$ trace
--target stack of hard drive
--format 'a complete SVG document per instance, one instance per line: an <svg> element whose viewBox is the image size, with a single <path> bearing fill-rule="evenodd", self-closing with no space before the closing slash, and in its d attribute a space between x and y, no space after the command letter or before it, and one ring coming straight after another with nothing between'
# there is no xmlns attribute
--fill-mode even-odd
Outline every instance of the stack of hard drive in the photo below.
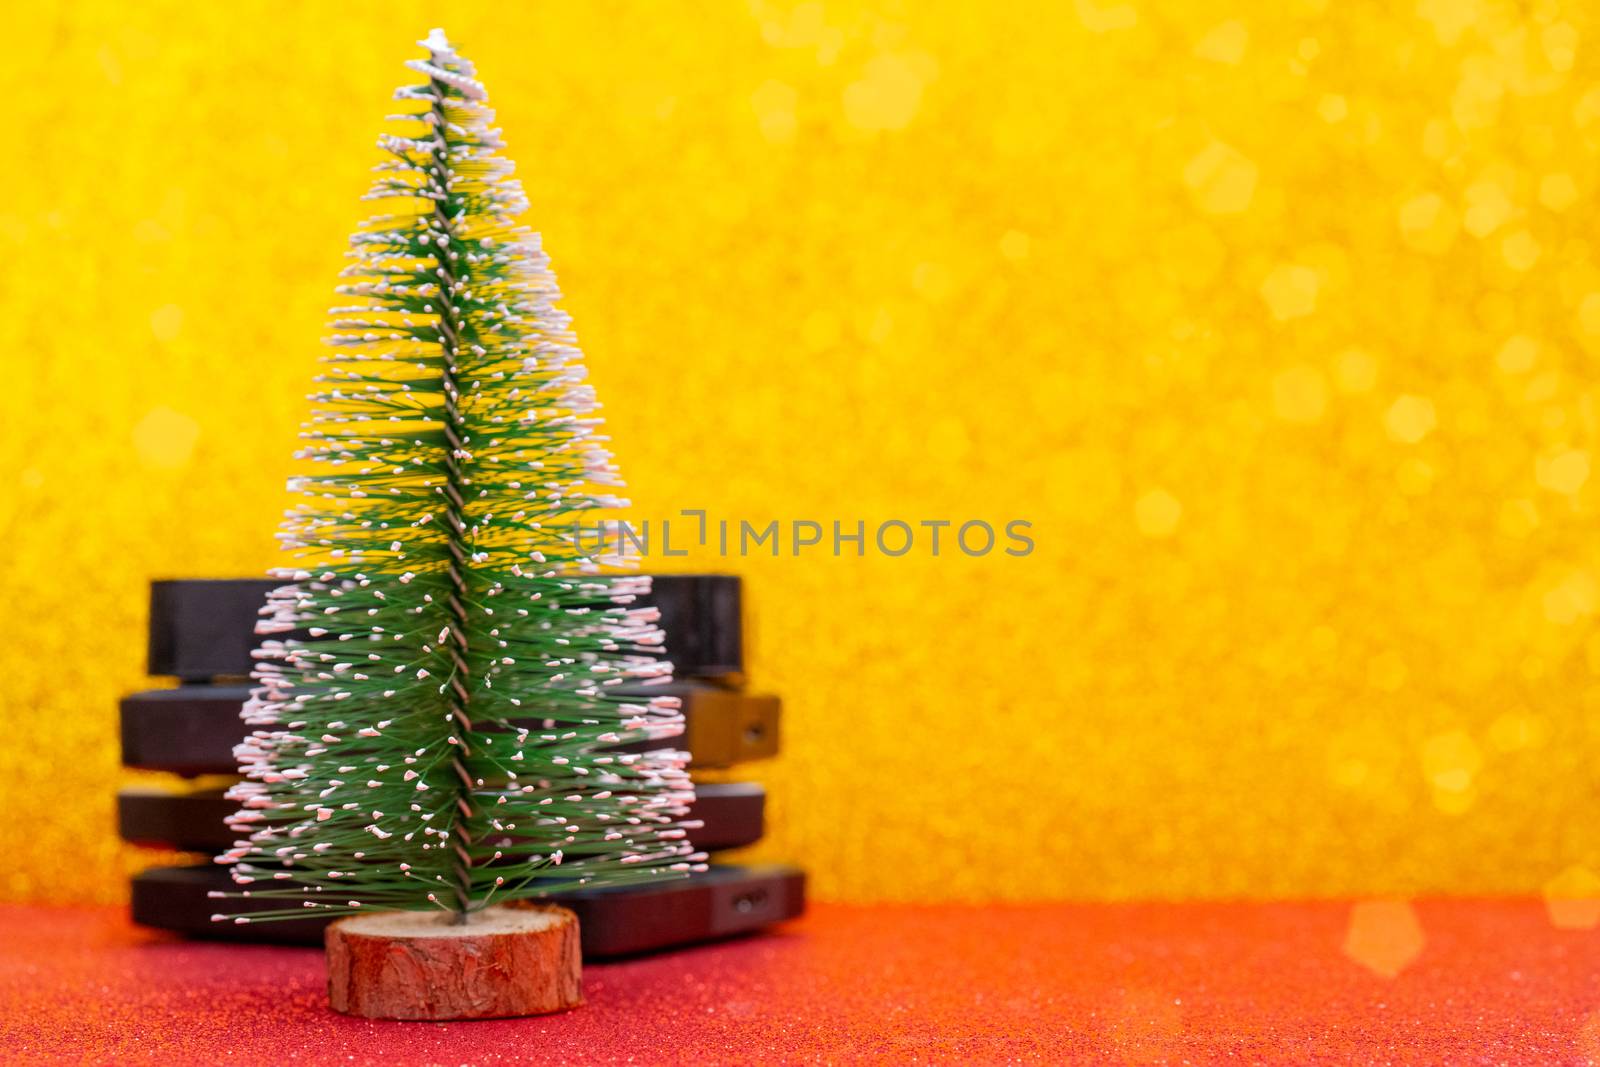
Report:
<svg viewBox="0 0 1600 1067"><path fill-rule="evenodd" d="M289 943L321 943L325 918L238 924L211 920L219 902L207 893L232 888L229 872L209 859L234 843L225 821L236 807L223 796L236 771L234 748L249 732L239 715L247 696L258 612L276 582L268 580L177 580L151 583L149 672L177 678L179 687L136 692L121 700L122 757L127 767L169 772L180 778L166 788L127 788L118 793L119 831L124 840L186 853L184 865L150 868L132 879L132 912L136 922L195 936ZM738 577L715 575L656 575L650 600L658 607L676 680L655 692L682 697L686 736L673 742L688 750L698 776L778 751L779 698L744 692L741 587ZM805 876L794 867L714 865L706 873L646 886L577 892L556 899L579 914L584 952L589 959L625 955L726 937L798 915L804 908ZM765 791L758 784L699 782L691 818L705 823L691 838L705 852L753 845L764 831ZM250 900L230 901L247 912Z"/></svg>

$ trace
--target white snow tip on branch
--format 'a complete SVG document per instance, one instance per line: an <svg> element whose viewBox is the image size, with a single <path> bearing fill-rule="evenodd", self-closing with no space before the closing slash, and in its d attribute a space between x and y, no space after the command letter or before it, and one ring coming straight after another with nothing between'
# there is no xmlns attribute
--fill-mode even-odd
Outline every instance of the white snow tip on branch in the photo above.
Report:
<svg viewBox="0 0 1600 1067"><path fill-rule="evenodd" d="M423 60L411 60L406 63L406 67L459 90L464 97L473 100L484 100L487 96L484 86L474 79L442 68Z"/></svg>
<svg viewBox="0 0 1600 1067"><path fill-rule="evenodd" d="M439 53L452 53L453 49L449 42L445 31L441 28L436 27L431 29L427 38L417 42L418 45L432 52Z"/></svg>

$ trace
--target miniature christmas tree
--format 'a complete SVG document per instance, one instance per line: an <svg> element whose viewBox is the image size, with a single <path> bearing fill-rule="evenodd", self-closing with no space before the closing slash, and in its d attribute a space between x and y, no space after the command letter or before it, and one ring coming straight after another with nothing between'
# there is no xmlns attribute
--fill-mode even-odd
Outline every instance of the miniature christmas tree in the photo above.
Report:
<svg viewBox="0 0 1600 1067"><path fill-rule="evenodd" d="M609 492L620 484L594 413L598 407L538 236L514 222L526 205L472 67L436 29L423 44L429 58L408 63L423 79L397 91L404 129L379 140L387 155L368 197L390 207L355 233L332 321L334 353L315 393L302 458L317 464L289 486L307 499L288 513L281 538L296 560L264 612L257 688L243 715L256 729L238 752L245 780L231 794L243 805L232 825L250 836L224 855L245 895L283 903L234 922L375 910L441 910L464 925L492 903L666 877L701 868L682 821L693 795L681 751L636 749L682 731L676 699L618 694L667 675L653 609L637 607L649 579L601 570L622 561L588 556L575 534L581 515L626 504Z"/></svg>

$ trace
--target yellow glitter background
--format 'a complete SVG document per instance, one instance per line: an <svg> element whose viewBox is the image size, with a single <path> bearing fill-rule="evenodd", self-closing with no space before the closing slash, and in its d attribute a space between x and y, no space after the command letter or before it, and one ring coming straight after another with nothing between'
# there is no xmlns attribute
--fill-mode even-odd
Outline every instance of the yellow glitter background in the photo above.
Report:
<svg viewBox="0 0 1600 1067"><path fill-rule="evenodd" d="M1031 519L1034 555L675 559L675 569L735 568L748 578L752 683L786 697L784 755L740 772L770 784L774 828L755 856L804 862L825 899L1091 898L1592 891L1599 868L1600 540L1595 528L1600 266L1592 239L1600 171L1600 28L1593 5L1467 3L769 3L547 2L454 7L392 0L362 4L23 4L8 21L5 197L0 198L0 457L6 640L0 644L0 897L116 901L127 871L152 859L115 841L116 697L142 686L146 584L151 577L255 574L270 564L288 457L377 132L417 39L438 23L480 64L567 293L641 518L698 506L735 519Z"/></svg>

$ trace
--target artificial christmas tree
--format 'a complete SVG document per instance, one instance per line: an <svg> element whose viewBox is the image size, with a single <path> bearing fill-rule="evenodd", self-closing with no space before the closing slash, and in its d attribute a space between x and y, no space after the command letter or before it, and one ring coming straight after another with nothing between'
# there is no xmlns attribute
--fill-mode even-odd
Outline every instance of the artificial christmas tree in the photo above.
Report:
<svg viewBox="0 0 1600 1067"><path fill-rule="evenodd" d="M607 573L572 537L578 516L623 505L609 490L620 485L595 417L596 402L538 238L513 220L526 206L472 68L436 29L424 43L429 58L408 63L425 80L398 90L405 130L379 140L389 155L368 198L393 204L357 232L332 323L335 354L314 400L303 457L321 467L290 485L309 500L290 512L281 538L295 559L261 629L281 636L264 642L245 721L257 728L241 747L235 828L251 835L221 857L255 905L268 898L283 907L233 917L238 922L374 911L429 912L377 922L365 915L328 928L335 1006L388 1017L451 1018L552 1010L575 1002L577 950L569 912L501 912L509 901L681 875L704 866L687 839L692 791L681 751L637 746L680 732L677 698L618 694L619 685L667 679L653 610L635 605L649 580ZM374 938L407 968L363 968ZM461 968L460 961L489 945L504 967ZM561 974L516 973L543 962Z"/></svg>

